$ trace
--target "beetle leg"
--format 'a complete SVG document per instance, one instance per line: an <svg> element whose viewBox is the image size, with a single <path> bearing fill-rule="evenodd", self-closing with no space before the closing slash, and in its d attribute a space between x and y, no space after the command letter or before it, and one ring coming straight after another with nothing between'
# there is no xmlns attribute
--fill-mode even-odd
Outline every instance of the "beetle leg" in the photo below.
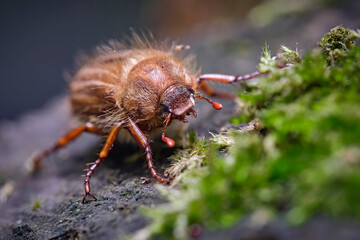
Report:
<svg viewBox="0 0 360 240"><path fill-rule="evenodd" d="M151 150L149 143L150 142L148 139L135 123L129 118L128 120L130 124L131 125L127 127L130 133L137 142L145 149L146 155L146 159L148 163L148 168L150 169L152 176L160 182L163 183L169 183L171 179L162 177L157 173L152 159Z"/></svg>
<svg viewBox="0 0 360 240"><path fill-rule="evenodd" d="M227 99L234 99L237 97L234 94L226 92L218 92L214 90L204 81L201 81L200 83L200 87L203 91L204 92L208 95L213 97L217 97Z"/></svg>
<svg viewBox="0 0 360 240"><path fill-rule="evenodd" d="M87 123L71 130L65 135L58 140L54 146L42 152L34 157L32 161L33 168L35 171L40 169L42 160L60 148L65 146L74 140L78 137L84 132L88 132L98 134L101 132L91 123Z"/></svg>
<svg viewBox="0 0 360 240"><path fill-rule="evenodd" d="M231 99L235 99L237 97L233 94L229 93L217 92L210 87L206 84L205 80L209 81L213 81L225 83L233 83L241 81L246 81L261 75L265 74L265 73L257 71L250 74L243 75L243 76L239 75L237 76L233 75L215 74L206 74L200 75L198 79L197 80L198 84L203 91L207 94L211 96L216 97Z"/></svg>
<svg viewBox="0 0 360 240"><path fill-rule="evenodd" d="M90 167L87 172L85 180L84 179L85 194L83 198L82 203L84 203L87 196L90 196L96 200L98 199L91 194L90 187L90 178L94 171L108 155L108 154L111 149L120 129L123 123L119 123L121 124L118 124L113 128L108 136L104 146L103 147L99 155L99 157Z"/></svg>

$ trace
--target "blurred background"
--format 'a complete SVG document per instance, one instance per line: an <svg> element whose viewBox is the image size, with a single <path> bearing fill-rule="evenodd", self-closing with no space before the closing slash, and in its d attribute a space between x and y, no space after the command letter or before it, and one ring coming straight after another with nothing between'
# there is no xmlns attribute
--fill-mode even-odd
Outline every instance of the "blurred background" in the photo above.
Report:
<svg viewBox="0 0 360 240"><path fill-rule="evenodd" d="M315 42L332 27L339 25L349 28L356 28L360 26L360 0L306 0L302 1L290 0L184 0L180 1L172 0L141 0L124 1L108 0L104 1L8 1L0 6L0 121L18 119L23 113L40 108L55 97L66 92L66 83L63 79L63 72L73 70L75 56L81 52L88 53L96 46L110 39L120 39L129 34L132 28L136 31L151 30L157 38L175 40L185 44L190 44L194 53L198 56L198 61L204 72L216 72L240 74L256 70L257 60L266 41L274 52L283 44L292 48L298 48L301 54L308 49L315 46Z"/></svg>

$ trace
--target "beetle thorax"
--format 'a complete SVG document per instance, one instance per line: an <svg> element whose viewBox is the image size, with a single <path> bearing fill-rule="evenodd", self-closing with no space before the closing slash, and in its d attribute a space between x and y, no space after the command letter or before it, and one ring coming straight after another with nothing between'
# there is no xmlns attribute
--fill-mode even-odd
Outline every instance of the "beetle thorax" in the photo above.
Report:
<svg viewBox="0 0 360 240"><path fill-rule="evenodd" d="M190 99L192 81L191 83L191 78L186 71L175 58L166 57L155 57L149 59L143 60L133 67L128 76L126 87L122 95L122 99L121 103L123 107L135 121L146 120L156 117L162 114L164 106L166 106L168 110L174 111L174 114L183 113L187 109L194 105Z"/></svg>

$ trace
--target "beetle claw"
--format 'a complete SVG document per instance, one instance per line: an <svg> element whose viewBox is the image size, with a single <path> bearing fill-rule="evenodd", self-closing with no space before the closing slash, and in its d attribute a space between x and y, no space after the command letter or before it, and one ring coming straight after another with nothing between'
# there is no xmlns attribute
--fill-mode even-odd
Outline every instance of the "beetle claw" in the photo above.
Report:
<svg viewBox="0 0 360 240"><path fill-rule="evenodd" d="M97 200L97 198L92 194L90 193L92 192L86 192L82 200L83 205L84 204L87 196L91 196L96 202Z"/></svg>

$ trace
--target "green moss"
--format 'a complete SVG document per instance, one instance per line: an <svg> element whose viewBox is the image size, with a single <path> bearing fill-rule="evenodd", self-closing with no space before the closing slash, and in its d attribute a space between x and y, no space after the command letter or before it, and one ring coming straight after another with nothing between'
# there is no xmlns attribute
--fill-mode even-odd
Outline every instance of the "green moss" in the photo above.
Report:
<svg viewBox="0 0 360 240"><path fill-rule="evenodd" d="M275 217L284 216L291 224L300 224L316 214L321 214L336 217L360 218L360 207L358 203L360 196L360 93L360 46L345 43L351 33L354 37L355 31L350 30L342 31L347 37L341 38L346 49L329 62L329 54L324 48L325 54L317 49L310 52L299 61L297 53L284 48L285 53L289 53L284 64L289 67L282 69L276 68L279 57L271 57L269 52L265 49L259 68L272 72L255 83L250 83L244 86L246 92L238 93L242 103L242 114L232 120L237 123L247 122L255 118L259 119L257 130L265 127L266 131L242 131L234 129L228 133L214 136L207 142L201 141L201 147L195 143L172 159L181 161L173 164L180 164L194 153L202 156L194 167L183 168L178 174L181 179L176 187L170 188L162 186L159 190L170 199L168 204L151 209L145 209L143 213L153 218L153 222L148 229L149 233L169 239L187 239L189 230L195 223L208 228L229 227L246 216L255 219L263 224ZM326 42L335 42L325 35Z"/></svg>
<svg viewBox="0 0 360 240"><path fill-rule="evenodd" d="M195 134L191 133L189 137L189 143L190 145L186 148L182 150L177 151L174 155L170 157L173 163L165 172L172 178L176 178L173 180L173 184L175 184L182 180L186 175L186 173L190 173L194 170L204 166L205 162L204 160L206 156L207 149L206 148L206 141L198 139L194 139Z"/></svg>
<svg viewBox="0 0 360 240"><path fill-rule="evenodd" d="M355 40L360 38L360 32L343 28L339 26L334 28L328 33L324 35L322 39L318 44L323 50L327 56L327 61L332 64L335 64L338 60L340 58L346 55L349 50L356 46Z"/></svg>
<svg viewBox="0 0 360 240"><path fill-rule="evenodd" d="M38 199L40 200L37 200L33 203L32 208L33 211L36 211L40 209L42 205L42 200Z"/></svg>

